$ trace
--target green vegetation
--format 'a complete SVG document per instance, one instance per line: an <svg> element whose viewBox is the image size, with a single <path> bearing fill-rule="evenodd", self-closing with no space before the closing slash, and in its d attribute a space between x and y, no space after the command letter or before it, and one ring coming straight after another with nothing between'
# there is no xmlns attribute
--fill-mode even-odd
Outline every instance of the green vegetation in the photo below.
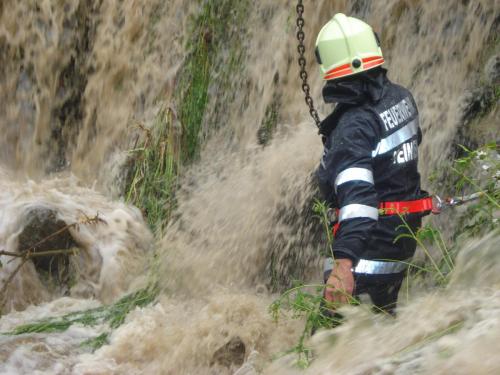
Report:
<svg viewBox="0 0 500 375"><path fill-rule="evenodd" d="M109 343L109 333L105 332L100 335L97 336L84 341L81 345L83 347L87 347L94 351L105 345Z"/></svg>
<svg viewBox="0 0 500 375"><path fill-rule="evenodd" d="M499 199L500 201L500 157L497 143L490 143L474 151L461 146L466 155L456 160L452 170L457 174L458 178L456 185L457 194L468 190L474 190L482 193L484 199L493 208L500 209ZM476 173L471 172L476 170ZM477 171L480 171L479 176Z"/></svg>
<svg viewBox="0 0 500 375"><path fill-rule="evenodd" d="M281 95L278 93L277 88L279 81L279 75L280 74L276 73L273 79L274 86L274 90L272 101L267 105L264 118L259 129L257 133L257 139L259 143L264 146L268 144L271 140L276 129L280 116L279 112L281 105Z"/></svg>
<svg viewBox="0 0 500 375"><path fill-rule="evenodd" d="M177 92L178 114L182 129L181 146L181 154L182 160L188 161L197 155L199 142L199 133L201 129L206 106L208 101L208 88L210 81L211 66L213 62L214 53L210 45L213 32L211 26L214 21L213 6L211 2L208 2L196 21L195 24L197 28L193 34L193 38L190 42L188 47L191 51L186 59L186 63L181 71Z"/></svg>
<svg viewBox="0 0 500 375"><path fill-rule="evenodd" d="M236 2L229 0L212 0L204 2L200 13L192 20L191 38L188 42L187 48L189 52L186 58L185 63L179 74L176 99L178 111L177 111L182 128L181 155L183 161L190 161L198 155L200 142L208 131L202 132L202 127L207 105L210 99L217 104L216 98L209 98L208 91L210 85L217 89L225 87L230 76L238 67L241 55L241 33L238 29L241 25L246 13L247 1ZM213 77L219 61L226 52L229 56L222 65L226 74L217 78Z"/></svg>
<svg viewBox="0 0 500 375"><path fill-rule="evenodd" d="M324 288L324 285L311 284L309 285L297 283L294 287L286 291L270 305L269 310L273 318L277 323L284 311L291 311L293 319L305 319L304 328L296 345L283 354L295 353L297 356L296 364L301 368L306 368L310 363L312 359L312 353L311 349L307 347L306 342L314 330L321 328L332 328L342 323L342 316L338 314L331 314L329 310L338 308L339 306L327 301L322 297ZM358 301L351 297L350 304L358 304Z"/></svg>
<svg viewBox="0 0 500 375"><path fill-rule="evenodd" d="M212 101L216 108L221 107L222 94L210 99L208 92L210 86L226 90L230 87L229 80L238 67L242 57L241 38L239 31L228 33L228 29L237 28L242 22L248 1L241 1L236 5L230 0L218 1L212 0L204 2L200 12L191 19L191 36L186 44L187 53L184 64L177 75L173 107L164 107L160 109L153 124L149 127L138 125L142 131L130 153L125 195L127 202L141 208L151 227L155 232L161 232L168 222L175 207L175 192L178 186L178 179L184 166L195 160L199 153L201 141L207 136L208 129L203 129L203 125L206 121L208 103ZM218 72L218 62L223 62L224 72ZM211 126L215 127L217 121L213 121Z"/></svg>
<svg viewBox="0 0 500 375"><path fill-rule="evenodd" d="M177 181L180 165L180 133L174 126L172 110L168 109L161 109L156 117L152 129L141 127L143 132L142 143L129 152L132 156L130 162L128 191L126 193L126 200L141 208L153 230L160 230L170 217L174 202L174 193L177 186Z"/></svg>
<svg viewBox="0 0 500 375"><path fill-rule="evenodd" d="M157 293L155 289L145 288L125 296L112 305L95 308L83 311L74 312L58 318L49 318L36 322L18 326L12 331L3 334L16 335L28 333L57 332L66 330L70 326L75 323L89 326L106 323L112 328L117 328L123 323L127 314L136 307L143 307L154 301Z"/></svg>
<svg viewBox="0 0 500 375"><path fill-rule="evenodd" d="M334 240L333 233L331 229L331 222L332 222L330 210L326 202L315 199L312 208L316 218L318 219L321 224L324 233L326 238L325 248L321 255L333 257L333 254L331 250Z"/></svg>
<svg viewBox="0 0 500 375"><path fill-rule="evenodd" d="M279 112L280 102L279 97L275 96L272 102L267 106L264 119L258 131L257 136L259 144L266 146L271 140L273 133L276 129L279 118Z"/></svg>
<svg viewBox="0 0 500 375"><path fill-rule="evenodd" d="M440 217L431 217L427 225L423 226L417 233L410 233L411 237L416 239L420 247L426 255L426 262L422 264L412 264L409 270L410 276L407 280L407 284L415 284L423 281L427 284L438 286L446 286L455 267L455 259L463 238L479 237L498 227L498 220L495 215L500 208L500 157L497 144L488 144L475 150L470 150L461 145L463 156L455 160L449 170L454 174L448 178L454 182L453 193L457 198L475 192L481 193L479 199L468 203L462 213L456 212L456 226L454 232L446 236L440 228ZM452 207L445 210L454 210ZM407 290L411 287L406 285Z"/></svg>
<svg viewBox="0 0 500 375"><path fill-rule="evenodd" d="M443 224L440 217L431 217L427 222L417 233L410 233L409 236L416 239L426 256L425 264L412 264L409 270L410 276L407 280L406 289L410 289L410 284L424 283L436 286L443 286L447 284L455 266L455 259L463 239L482 236L498 227L498 211L500 207L500 158L498 147L494 142L483 146L475 150L471 150L463 146L458 146L462 151L462 156L453 161L450 167L441 173L446 175L448 183L444 186L457 198L476 192L480 194L479 199L467 203L463 209L446 208L443 215L450 210L454 210L456 220L454 228L448 228L447 236L442 229Z"/></svg>
<svg viewBox="0 0 500 375"><path fill-rule="evenodd" d="M133 293L126 295L112 305L99 307L83 311L74 312L61 317L44 319L39 321L18 326L9 332L3 333L5 335L16 335L34 333L48 333L65 331L73 324L80 324L86 326L93 326L101 324L106 324L112 329L119 327L125 320L128 313L137 307L143 307L154 301L158 292L156 288L144 288ZM95 350L107 342L108 332L100 335L95 338L85 341L82 345L88 346Z"/></svg>

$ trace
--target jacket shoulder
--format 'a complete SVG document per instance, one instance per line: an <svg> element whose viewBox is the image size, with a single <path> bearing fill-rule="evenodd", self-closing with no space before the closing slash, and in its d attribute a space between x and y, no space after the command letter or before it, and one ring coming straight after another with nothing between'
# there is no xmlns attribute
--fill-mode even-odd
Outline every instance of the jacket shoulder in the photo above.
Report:
<svg viewBox="0 0 500 375"><path fill-rule="evenodd" d="M348 105L338 104L330 114L321 122L320 127L320 134L321 134L328 138L338 125L339 122L343 115L352 107Z"/></svg>
<svg viewBox="0 0 500 375"><path fill-rule="evenodd" d="M413 105L417 112L418 114L418 108L416 104L416 102L411 91L407 88L401 85L391 82L390 83L390 89L393 93L393 95L394 95L401 99L408 97L411 101Z"/></svg>
<svg viewBox="0 0 500 375"><path fill-rule="evenodd" d="M360 106L360 107L348 109L339 120L337 127L335 130L336 136L354 136L357 134L365 134L376 137L380 134L380 126L377 114L371 106Z"/></svg>

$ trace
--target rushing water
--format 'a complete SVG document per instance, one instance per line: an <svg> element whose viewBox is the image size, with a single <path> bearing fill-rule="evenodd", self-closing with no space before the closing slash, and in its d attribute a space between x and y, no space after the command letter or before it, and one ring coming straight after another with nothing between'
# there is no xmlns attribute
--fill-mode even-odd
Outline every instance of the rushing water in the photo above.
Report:
<svg viewBox="0 0 500 375"><path fill-rule="evenodd" d="M35 267L26 264L10 285L0 327L2 333L24 322L93 307L113 300L145 283L146 258L155 245L159 250L160 284L163 290L156 304L134 310L110 338L110 343L93 353L79 343L102 332L104 328L75 325L63 333L0 337L0 373L93 374L189 374L233 373L239 367L213 362L215 352L236 336L245 344L245 363L237 374L296 373L291 355L269 363L276 355L295 345L302 323L289 318L274 324L266 310L275 296L269 290L271 261L280 277L316 281L320 278L318 242L307 213L312 193L310 177L321 155L321 143L307 113L299 87L294 34L294 3L287 1L260 0L252 3L243 24L227 33L242 32L245 57L231 87L241 88L236 92L211 92L205 123L223 118L204 145L200 160L184 173L176 218L156 244L138 210L118 201L131 130L138 123L150 123L161 104L171 105L176 74L182 65L191 16L200 10L199 3L177 0L65 1L2 1L0 11L0 250L16 250L26 214L33 207L50 207L68 225L98 215L104 222L80 225L70 230L80 249L81 281L64 297L40 284ZM464 244L452 282L444 291L422 290L416 298L404 302L397 321L369 314L364 308L346 309L350 321L332 332L316 334L311 343L317 357L306 373L379 374L447 373L460 374L499 374L500 360L495 351L500 335L500 314L498 236L492 235ZM310 83L321 114L331 109L320 102L321 81L312 62L312 44L319 29L337 10L366 19L381 35L391 80L410 87L419 106L424 142L419 154L424 183L435 167L452 156L452 145L464 135L460 127L473 89L494 79L488 67L498 30L500 6L496 0L444 1L318 1L305 2ZM270 146L257 146L257 135L268 105L279 96L279 130ZM498 111L481 119L480 136L484 139L498 139ZM1 257L0 282L18 265ZM223 117L213 115L216 96L227 99Z"/></svg>

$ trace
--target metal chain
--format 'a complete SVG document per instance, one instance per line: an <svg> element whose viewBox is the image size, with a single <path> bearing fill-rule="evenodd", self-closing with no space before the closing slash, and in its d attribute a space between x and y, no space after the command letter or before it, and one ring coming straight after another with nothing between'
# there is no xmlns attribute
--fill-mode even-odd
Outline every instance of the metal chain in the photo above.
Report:
<svg viewBox="0 0 500 375"><path fill-rule="evenodd" d="M315 123L318 128L320 128L320 124L321 122L317 111L314 107L314 103L312 98L310 95L310 87L307 81L308 75L306 71L306 60L304 56L305 52L305 48L304 44L305 34L303 29L305 22L303 18L304 7L302 3L302 0L298 0L298 3L296 7L297 15L297 19L296 23L298 30L296 35L299 43L297 48L299 55L298 61L300 68L300 77L302 80L302 89L305 95L305 101L309 108L309 112Z"/></svg>

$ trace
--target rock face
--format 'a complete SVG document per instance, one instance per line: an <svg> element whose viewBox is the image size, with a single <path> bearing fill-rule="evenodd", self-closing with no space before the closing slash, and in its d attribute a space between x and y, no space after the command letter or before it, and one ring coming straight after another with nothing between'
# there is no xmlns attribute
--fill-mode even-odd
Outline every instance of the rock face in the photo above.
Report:
<svg viewBox="0 0 500 375"><path fill-rule="evenodd" d="M500 83L500 54L499 54L492 56L487 62L485 66L484 73L486 80L488 84L497 85Z"/></svg>
<svg viewBox="0 0 500 375"><path fill-rule="evenodd" d="M468 124L474 119L488 111L495 103L495 92L493 87L488 86L484 86L469 91L464 94L462 98L463 100L462 107L463 105L463 115L462 117L464 124Z"/></svg>
<svg viewBox="0 0 500 375"><path fill-rule="evenodd" d="M58 250L69 249L77 245L68 230L65 230L68 224L57 218L57 212L51 209L44 207L36 207L26 212L24 221L25 223L24 227L18 238L18 252L29 250L36 252L43 252L53 250ZM67 282L69 277L69 255L54 255L56 256L38 257L32 260L36 270L43 279L50 279L58 284L63 284Z"/></svg>
<svg viewBox="0 0 500 375"><path fill-rule="evenodd" d="M234 367L239 367L244 363L246 348L244 343L240 337L235 336L228 342L220 348L216 350L212 358L211 365L217 365L229 368Z"/></svg>

